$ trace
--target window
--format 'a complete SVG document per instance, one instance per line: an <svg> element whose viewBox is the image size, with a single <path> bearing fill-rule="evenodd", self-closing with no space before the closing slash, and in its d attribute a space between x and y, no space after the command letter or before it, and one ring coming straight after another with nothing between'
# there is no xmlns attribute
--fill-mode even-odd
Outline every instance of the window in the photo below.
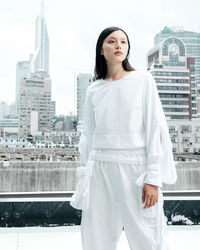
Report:
<svg viewBox="0 0 200 250"><path fill-rule="evenodd" d="M169 126L169 132L174 132L175 130L175 126Z"/></svg>
<svg viewBox="0 0 200 250"><path fill-rule="evenodd" d="M195 137L195 143L200 143L200 137Z"/></svg>
<svg viewBox="0 0 200 250"><path fill-rule="evenodd" d="M200 132L200 126L196 126L196 131Z"/></svg>
<svg viewBox="0 0 200 250"><path fill-rule="evenodd" d="M191 132L191 126L189 125L181 125L181 130L182 134L184 132Z"/></svg>
<svg viewBox="0 0 200 250"><path fill-rule="evenodd" d="M189 137L183 137L182 140L183 143L185 143L189 142Z"/></svg>
<svg viewBox="0 0 200 250"><path fill-rule="evenodd" d="M172 149L173 153L177 152L176 148L174 148Z"/></svg>

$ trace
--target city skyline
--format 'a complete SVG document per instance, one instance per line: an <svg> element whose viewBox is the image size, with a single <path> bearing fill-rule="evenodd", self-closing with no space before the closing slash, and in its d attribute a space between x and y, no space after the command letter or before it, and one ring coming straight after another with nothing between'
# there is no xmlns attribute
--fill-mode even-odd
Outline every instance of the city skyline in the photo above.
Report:
<svg viewBox="0 0 200 250"><path fill-rule="evenodd" d="M49 73L52 80L52 100L55 100L57 108L56 113L67 115L70 111L74 111L74 81L75 77L74 73L93 73L96 41L101 31L108 26L118 26L124 29L128 33L131 44L130 62L136 69L146 69L146 58L148 50L153 46L153 40L155 35L166 26L183 26L185 30L189 30L199 32L198 7L200 3L193 0L189 2L173 1L155 0L150 3L147 1L124 1L123 6L119 6L113 1L108 2L102 0L101 5L97 6L91 1L77 2L68 4L61 0L58 0L56 5L51 1L45 0L45 18L50 40L50 68ZM41 0L29 2L22 0L16 3L15 1L2 3L2 7L0 20L3 24L2 29L3 38L0 42L0 47L2 50L2 56L0 60L1 71L0 78L3 90L0 95L0 101L5 101L10 103L15 100L16 62L29 60L29 56L34 53L35 35L35 21L40 11Z"/></svg>

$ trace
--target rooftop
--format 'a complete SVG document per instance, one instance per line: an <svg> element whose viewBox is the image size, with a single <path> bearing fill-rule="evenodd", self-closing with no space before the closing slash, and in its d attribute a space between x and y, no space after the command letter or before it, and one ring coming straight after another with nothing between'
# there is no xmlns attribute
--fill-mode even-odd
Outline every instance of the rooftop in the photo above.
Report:
<svg viewBox="0 0 200 250"><path fill-rule="evenodd" d="M68 249L73 250L81 250L81 243L80 226L66 226L62 227L39 227L17 228L0 228L0 241L1 249L4 250L42 250L46 249L51 250L64 250ZM167 237L170 249L182 250L186 250L190 249L195 250L199 250L199 245L200 225L194 226L168 226L169 230L169 233ZM129 250L129 248L124 231L123 231L119 242L117 250Z"/></svg>

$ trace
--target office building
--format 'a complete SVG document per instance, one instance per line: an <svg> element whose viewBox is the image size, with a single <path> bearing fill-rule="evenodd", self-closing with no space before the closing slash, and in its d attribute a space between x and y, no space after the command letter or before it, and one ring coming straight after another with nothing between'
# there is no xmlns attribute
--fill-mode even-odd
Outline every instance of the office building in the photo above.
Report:
<svg viewBox="0 0 200 250"><path fill-rule="evenodd" d="M24 137L31 133L31 132L42 131L42 132L47 131L51 129L51 80L46 78L42 78L36 74L32 74L30 78L23 80L20 90L19 111L19 136Z"/></svg>
<svg viewBox="0 0 200 250"><path fill-rule="evenodd" d="M147 55L147 60L148 68L151 72L157 84L157 87L164 111L167 119L183 119L190 120L193 118L197 118L197 88L196 77L195 73L196 57L188 56L186 51L187 49L186 44L182 40L178 38L174 35L164 39L160 39L150 50Z"/></svg>
<svg viewBox="0 0 200 250"><path fill-rule="evenodd" d="M77 93L77 121L81 123L83 119L83 115L85 100L87 87L92 83L93 79L93 78L92 74L79 74L77 77L77 89L76 87Z"/></svg>
<svg viewBox="0 0 200 250"><path fill-rule="evenodd" d="M155 46L159 44L168 38L168 43L171 43L174 38L177 38L180 42L184 44L185 56L190 58L194 58L194 70L193 74L195 78L195 83L196 87L195 92L196 90L196 98L197 112L196 117L200 117L200 34L199 32L187 31L185 30L181 27L166 27L158 33L154 38L154 46ZM165 43L166 47L167 49L167 43L166 45Z"/></svg>

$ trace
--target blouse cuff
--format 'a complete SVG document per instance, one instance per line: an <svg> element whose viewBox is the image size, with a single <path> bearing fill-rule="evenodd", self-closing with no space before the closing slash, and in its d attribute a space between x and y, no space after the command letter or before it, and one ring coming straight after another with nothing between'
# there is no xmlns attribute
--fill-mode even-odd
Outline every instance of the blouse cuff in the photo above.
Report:
<svg viewBox="0 0 200 250"><path fill-rule="evenodd" d="M161 174L159 168L160 170L160 165L158 164L152 164L147 167L147 171L144 179L144 183L153 185L157 186L162 187L162 183Z"/></svg>

